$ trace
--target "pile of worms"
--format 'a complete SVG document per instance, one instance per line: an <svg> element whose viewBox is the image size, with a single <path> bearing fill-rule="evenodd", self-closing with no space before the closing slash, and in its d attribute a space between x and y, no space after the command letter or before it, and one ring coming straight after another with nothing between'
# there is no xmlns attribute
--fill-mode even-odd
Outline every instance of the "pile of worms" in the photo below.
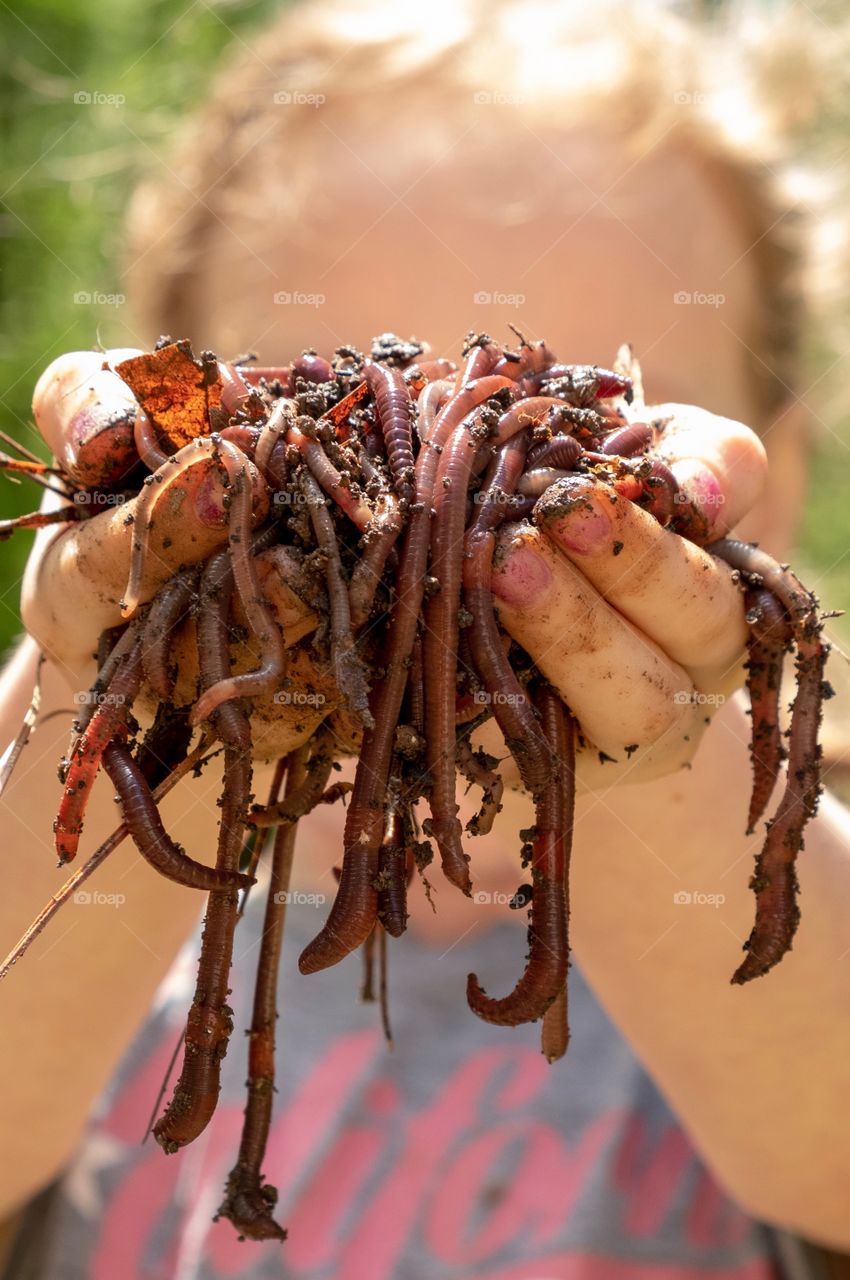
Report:
<svg viewBox="0 0 850 1280"><path fill-rule="evenodd" d="M640 370L626 347L610 368L562 364L544 343L519 338L515 350L471 333L460 362L429 358L420 344L384 334L367 355L347 346L328 360L310 350L282 368L260 367L250 355L227 362L170 339L115 366L132 406L46 466L31 456L1 464L37 477L69 498L59 510L7 520L0 531L89 517L101 508L72 496L123 491L132 532L130 575L121 605L124 623L101 636L96 682L75 723L54 833L60 864L75 858L95 775L104 770L120 802L124 824L84 867L85 875L128 833L145 859L164 876L208 895L194 998L188 1013L179 1080L152 1132L167 1153L197 1139L216 1109L221 1064L234 1026L227 1000L234 931L270 836L265 915L250 1032L248 1095L241 1145L219 1213L252 1240L285 1237L274 1217L276 1193L261 1171L273 1100L277 974L297 822L321 803L345 803L344 845L335 900L324 925L299 957L302 974L323 970L362 947L368 968L406 928L408 883L437 859L448 882L467 895L472 883L456 798L457 774L481 790L481 809L466 826L473 835L492 830L504 788L496 759L470 745L471 733L493 715L535 809L534 825L520 834L517 866L527 873L511 905L529 911L527 960L512 992L491 996L471 974L465 995L475 1015L505 1027L541 1020L543 1053L554 1062L567 1046L568 876L574 809L577 724L563 700L500 626L489 584L497 536L504 522L533 521L540 496L566 476L589 474L732 567L747 605L753 777L748 830L762 818L787 758L784 788L754 868L755 922L733 982L743 983L770 970L789 948L799 920L795 860L820 793L819 730L826 649L817 600L790 571L757 547L727 537L711 542L705 520L653 449L658 429L641 417ZM359 741L353 785L331 780L338 763L335 735L319 715L277 767L267 804L252 806L252 702L290 687L292 654L258 579L256 556L279 545L297 554L322 621L297 643L330 675ZM227 542L199 566L180 570L148 601L142 599L151 532L165 494L196 466L217 470L227 490ZM157 801L212 748L224 755L221 817L214 866L193 859L168 835ZM195 636L198 681L188 702L178 703L170 657L179 633ZM788 731L780 727L780 692L784 658L796 656L796 692ZM132 710L143 689L158 703L153 723L143 731ZM256 666L234 671L233 651L248 641ZM12 954L13 962L50 915L50 907Z"/></svg>

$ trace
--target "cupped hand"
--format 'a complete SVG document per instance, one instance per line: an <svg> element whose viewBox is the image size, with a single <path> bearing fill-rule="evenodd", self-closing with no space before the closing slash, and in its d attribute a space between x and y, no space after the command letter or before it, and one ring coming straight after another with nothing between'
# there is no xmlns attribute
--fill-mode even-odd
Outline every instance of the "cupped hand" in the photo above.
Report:
<svg viewBox="0 0 850 1280"><path fill-rule="evenodd" d="M713 713L742 682L746 629L743 597L728 566L693 543L661 527L649 513L617 495L610 485L583 474L558 481L546 491L535 510L534 525L510 525L500 535L492 586L501 623L560 692L578 720L583 740L578 762L580 781L590 787L657 777L689 762ZM653 407L640 415L657 425L653 451L672 469L684 497L693 500L709 525L709 540L725 536L757 500L766 478L766 455L759 439L745 425L688 405L668 404Z"/></svg>

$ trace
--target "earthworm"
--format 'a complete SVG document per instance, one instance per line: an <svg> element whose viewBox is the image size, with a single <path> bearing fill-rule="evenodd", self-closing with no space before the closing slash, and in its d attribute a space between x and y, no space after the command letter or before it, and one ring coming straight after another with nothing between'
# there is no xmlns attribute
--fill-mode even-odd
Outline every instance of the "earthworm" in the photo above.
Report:
<svg viewBox="0 0 850 1280"><path fill-rule="evenodd" d="M395 938L401 936L406 928L408 915L407 910L407 851L405 824L402 812L398 806L389 808L384 836L379 852L377 917L386 932Z"/></svg>
<svg viewBox="0 0 850 1280"><path fill-rule="evenodd" d="M322 802L334 761L334 746L332 734L322 726L313 737L309 761L303 771L303 779L298 788L287 786L284 800L264 807L255 806L249 817L250 825L260 828L295 823Z"/></svg>
<svg viewBox="0 0 850 1280"><path fill-rule="evenodd" d="M54 827L56 849L60 864L68 863L76 856L88 801L104 751L131 708L142 682L141 654L142 636L139 630L134 633L132 642L103 693L98 695L97 709L72 750L64 779L64 789Z"/></svg>
<svg viewBox="0 0 850 1280"><path fill-rule="evenodd" d="M628 457L642 453L652 445L654 438L652 427L645 423L632 423L626 426L615 429L604 436L598 445L601 453Z"/></svg>
<svg viewBox="0 0 850 1280"><path fill-rule="evenodd" d="M232 1012L226 1002L235 926L238 918L238 895L235 888L210 893L204 924L196 987L187 1022L182 1070L170 1102L154 1129L156 1139L168 1154L191 1142L205 1129L216 1107L220 1088L220 1063L226 1053L233 1027ZM247 715L234 700L219 705L213 713L214 728L225 745L224 774L216 869L229 874L238 871L251 777L251 729ZM226 570L226 552L219 552L208 562L201 577L201 607L198 626L198 645L202 684L207 688L225 680L229 666L227 615L232 593L232 580Z"/></svg>
<svg viewBox="0 0 850 1280"><path fill-rule="evenodd" d="M300 473L299 481L308 506L311 521L318 544L326 559L326 581L329 601L331 652L334 679L347 704L365 726L372 727L373 721L369 705L369 694L364 665L356 649L353 637L348 589L343 573L336 532L321 491L312 474L305 469Z"/></svg>
<svg viewBox="0 0 850 1280"><path fill-rule="evenodd" d="M416 425L416 430L421 443L427 440L438 412L444 405L451 394L454 386L454 380L446 377L428 383L421 393L417 402Z"/></svg>
<svg viewBox="0 0 850 1280"><path fill-rule="evenodd" d="M583 454L583 448L574 436L559 434L554 436L548 441L536 446L529 451L528 465L536 470L540 468L556 468L564 470L572 470Z"/></svg>
<svg viewBox="0 0 850 1280"><path fill-rule="evenodd" d="M478 786L483 790L481 810L468 821L467 829L475 835L490 834L496 816L502 807L501 803L504 790L504 783L501 777L495 770L496 761L486 755L483 750L473 751L467 732L457 737L455 754L457 769L473 784Z"/></svg>
<svg viewBox="0 0 850 1280"><path fill-rule="evenodd" d="M791 946L798 923L796 856L803 847L803 832L806 823L815 813L820 792L820 752L818 733L822 713L823 673L827 650L822 638L817 600L788 568L784 568L763 551L741 541L725 538L710 544L707 550L739 571L746 585L773 593L787 612L796 649L797 692L794 700L788 742L788 761L785 788L756 862L751 884L756 894L756 920L744 948L748 954L731 979L739 985L769 971Z"/></svg>
<svg viewBox="0 0 850 1280"><path fill-rule="evenodd" d="M128 618L134 613L140 603L140 592L148 555L148 541L156 507L166 489L170 487L192 467L201 462L220 461L227 471L231 488L235 488L240 471L246 466L247 459L234 445L218 436L211 436L192 441L169 458L165 464L145 480L136 502L131 551L130 573L121 606L122 617ZM248 528L253 504L251 487L248 483Z"/></svg>
<svg viewBox="0 0 850 1280"><path fill-rule="evenodd" d="M368 620L387 560L401 534L404 522L398 502L393 494L385 493L379 501L375 513L363 536L363 550L352 572L349 587L349 595L352 630L357 631Z"/></svg>
<svg viewBox="0 0 850 1280"><path fill-rule="evenodd" d="M163 465L169 461L170 455L162 449L156 428L149 415L139 408L134 421L133 431L135 447L142 461L151 472L155 472Z"/></svg>
<svg viewBox="0 0 850 1280"><path fill-rule="evenodd" d="M207 718L217 706L233 697L264 695L280 687L286 668L286 651L282 632L270 608L265 604L254 564L251 541L252 491L245 463L241 470L231 481L228 541L233 576L240 601L252 633L259 645L261 662L259 668L237 675L227 674L220 682L207 688L192 710L190 723L197 725Z"/></svg>
<svg viewBox="0 0 850 1280"><path fill-rule="evenodd" d="M396 726L406 686L409 661L417 630L427 567L433 486L441 449L448 435L461 419L499 389L511 385L506 378L484 377L469 381L438 414L431 437L421 448L415 466L415 490L399 563L396 584L396 597L390 616L384 678L374 686L370 704L375 726L365 730L346 819L342 873L337 893L325 926L301 954L298 966L303 973L313 972L338 962L363 943L375 924L378 899L374 884L383 829L384 804ZM467 370L476 358L472 355Z"/></svg>
<svg viewBox="0 0 850 1280"><path fill-rule="evenodd" d="M342 474L328 458L321 443L303 430L302 425L294 424L288 428L287 441L298 449L311 475L346 515L361 531L366 529L373 517L373 512L370 504L352 491L349 477Z"/></svg>
<svg viewBox="0 0 850 1280"><path fill-rule="evenodd" d="M220 890L231 887L246 888L253 882L253 877L234 871L220 871L192 859L166 832L151 790L140 768L119 736L115 736L104 751L103 766L118 794L124 821L138 850L149 864L165 877L183 886L206 891Z"/></svg>
<svg viewBox="0 0 850 1280"><path fill-rule="evenodd" d="M501 1000L486 996L474 974L468 975L467 998L473 1011L484 1020L501 1025L516 1025L542 1017L565 988L568 964L568 898L567 883L575 788L574 722L556 692L543 684L534 696L541 718L542 728L553 762L549 781L537 800L531 866L533 890L528 959L525 970L513 991Z"/></svg>
<svg viewBox="0 0 850 1280"><path fill-rule="evenodd" d="M333 366L325 358L311 350L304 352L292 362L291 374L293 378L300 378L307 382L315 384L321 384L331 381L334 376Z"/></svg>
<svg viewBox="0 0 850 1280"><path fill-rule="evenodd" d="M769 802L779 775L784 752L782 748L779 715L780 690L784 658L791 639L791 628L782 608L775 596L764 590L746 591L745 599L749 628L747 670L752 723L750 749L753 772L753 781L746 833L751 835Z"/></svg>
<svg viewBox="0 0 850 1280"><path fill-rule="evenodd" d="M145 626L142 662L146 682L165 703L170 700L173 692L175 674L170 662L175 634L187 617L193 600L197 592L198 570L186 569L175 574L160 590L151 603Z"/></svg>
<svg viewBox="0 0 850 1280"><path fill-rule="evenodd" d="M541 1050L549 1063L553 1063L564 1056L568 1048L569 1036L567 1009L567 991L566 983L542 1017Z"/></svg>
<svg viewBox="0 0 850 1280"><path fill-rule="evenodd" d="M260 950L257 966L253 1010L249 1039L247 1101L237 1160L228 1177L224 1200L217 1214L229 1219L243 1236L253 1240L286 1239L286 1233L272 1217L277 1198L277 1190L263 1179L262 1170L271 1122L275 1083L275 1027L277 1019L277 983L298 819L279 825L275 836ZM304 744L288 757L283 805L289 804L304 786L310 744Z"/></svg>
<svg viewBox="0 0 850 1280"><path fill-rule="evenodd" d="M474 431L479 416L474 410L457 425L440 459L434 490L434 518L431 543L431 572L439 583L439 591L427 602L425 610L424 665L430 675L425 684L426 756L430 779L430 832L436 839L446 877L464 893L472 891L467 858L461 847L462 827L457 817L454 737L457 655L467 490L476 455ZM499 446L542 419L553 404L549 397L536 397L516 402L498 418L492 438Z"/></svg>
<svg viewBox="0 0 850 1280"><path fill-rule="evenodd" d="M414 461L411 416L412 408L406 384L401 373L398 369L369 362L364 366L364 376L374 399L376 411L396 492L401 500L409 502L413 495Z"/></svg>
<svg viewBox="0 0 850 1280"><path fill-rule="evenodd" d="M551 758L542 740L540 729L526 691L519 681L504 649L495 617L490 585L496 530L504 520L507 509L503 497L510 494L522 470L527 439L519 435L501 449L484 489L476 520L466 534L463 569L464 603L473 620L467 634L477 673L488 695L488 702L513 756L525 786L536 797L548 784L551 772Z"/></svg>

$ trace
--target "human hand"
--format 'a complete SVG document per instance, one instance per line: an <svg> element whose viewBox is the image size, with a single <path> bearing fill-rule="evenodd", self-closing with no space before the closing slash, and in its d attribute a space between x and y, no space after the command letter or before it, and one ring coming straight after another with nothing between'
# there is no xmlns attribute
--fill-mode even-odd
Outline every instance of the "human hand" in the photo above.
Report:
<svg viewBox="0 0 850 1280"><path fill-rule="evenodd" d="M509 525L501 533L492 584L501 623L560 692L578 720L586 743L578 758L579 779L589 786L604 786L621 779L642 780L666 774L689 762L713 713L742 681L746 631L743 598L727 565L693 543L664 528L641 507L620 498L609 485L588 476L578 475L558 481L546 491L535 511L535 526ZM766 479L766 456L760 441L748 427L692 406L667 404L640 411L641 419L658 425L653 452L671 467L685 497L692 499L709 524L712 539L724 536L757 500Z"/></svg>

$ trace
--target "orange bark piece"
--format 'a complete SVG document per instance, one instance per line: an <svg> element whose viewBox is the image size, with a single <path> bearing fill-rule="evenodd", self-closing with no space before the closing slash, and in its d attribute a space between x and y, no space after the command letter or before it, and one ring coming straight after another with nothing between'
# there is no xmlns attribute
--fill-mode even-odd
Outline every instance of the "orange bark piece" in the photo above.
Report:
<svg viewBox="0 0 850 1280"><path fill-rule="evenodd" d="M153 422L159 434L177 450L197 438L211 434L209 411L220 404L222 387L219 376L210 381L191 355L186 344L174 343L155 351L131 358L116 365L116 372L130 387L139 403Z"/></svg>

